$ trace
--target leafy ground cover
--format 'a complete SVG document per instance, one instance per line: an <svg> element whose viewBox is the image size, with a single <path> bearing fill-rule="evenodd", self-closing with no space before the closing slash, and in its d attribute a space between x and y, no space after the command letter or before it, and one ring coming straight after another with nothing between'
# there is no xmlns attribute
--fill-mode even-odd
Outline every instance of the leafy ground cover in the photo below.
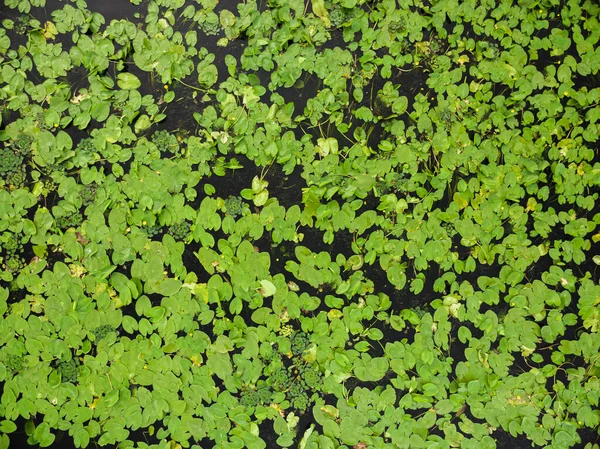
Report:
<svg viewBox="0 0 600 449"><path fill-rule="evenodd" d="M593 0L456 1L274 0L267 1L163 0L120 2L5 0L0 15L0 311L0 449L27 443L41 447L196 448L390 448L598 447L600 381L599 190L600 6Z"/></svg>

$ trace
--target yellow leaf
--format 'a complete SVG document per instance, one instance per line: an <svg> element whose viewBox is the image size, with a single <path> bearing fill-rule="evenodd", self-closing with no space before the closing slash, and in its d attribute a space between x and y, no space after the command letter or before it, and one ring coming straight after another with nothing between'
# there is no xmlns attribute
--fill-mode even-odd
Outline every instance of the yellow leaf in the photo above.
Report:
<svg viewBox="0 0 600 449"><path fill-rule="evenodd" d="M330 27L331 25L327 9L325 7L324 0L312 0L311 5L312 3L312 9L315 15L319 17L324 23L326 27Z"/></svg>
<svg viewBox="0 0 600 449"><path fill-rule="evenodd" d="M458 59L458 61L457 61L461 66L470 61L468 56L466 55L461 55Z"/></svg>
<svg viewBox="0 0 600 449"><path fill-rule="evenodd" d="M44 23L44 32L43 34L46 39L54 39L55 37L58 33L58 31L56 27L52 22L48 21Z"/></svg>
<svg viewBox="0 0 600 449"><path fill-rule="evenodd" d="M336 309L333 309L329 311L327 315L330 321L331 320L342 318L343 314L340 310Z"/></svg>

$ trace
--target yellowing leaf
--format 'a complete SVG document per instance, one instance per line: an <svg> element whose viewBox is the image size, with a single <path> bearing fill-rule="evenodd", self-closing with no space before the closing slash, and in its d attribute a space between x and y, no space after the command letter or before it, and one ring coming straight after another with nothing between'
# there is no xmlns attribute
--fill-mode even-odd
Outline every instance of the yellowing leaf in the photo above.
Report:
<svg viewBox="0 0 600 449"><path fill-rule="evenodd" d="M259 290L260 294L264 297L266 297L273 296L276 292L276 287L273 283L268 280L262 280L260 281L261 287Z"/></svg>
<svg viewBox="0 0 600 449"><path fill-rule="evenodd" d="M315 15L319 17L324 23L326 27L330 27L331 25L328 13L323 0L312 0L311 5L312 3L312 9Z"/></svg>
<svg viewBox="0 0 600 449"><path fill-rule="evenodd" d="M58 33L58 31L56 27L52 22L48 21L44 23L44 30L43 34L44 38L49 39L54 39L55 37Z"/></svg>
<svg viewBox="0 0 600 449"><path fill-rule="evenodd" d="M466 55L461 55L458 59L457 61L461 66L470 61L468 56Z"/></svg>

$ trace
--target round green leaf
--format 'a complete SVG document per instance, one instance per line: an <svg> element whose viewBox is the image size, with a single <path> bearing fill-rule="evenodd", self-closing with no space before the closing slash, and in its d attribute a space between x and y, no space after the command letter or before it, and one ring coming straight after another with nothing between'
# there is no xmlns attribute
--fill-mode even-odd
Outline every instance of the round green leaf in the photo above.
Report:
<svg viewBox="0 0 600 449"><path fill-rule="evenodd" d="M120 73L117 78L117 83L120 88L126 90L133 90L137 89L141 86L141 82L135 75L128 73Z"/></svg>

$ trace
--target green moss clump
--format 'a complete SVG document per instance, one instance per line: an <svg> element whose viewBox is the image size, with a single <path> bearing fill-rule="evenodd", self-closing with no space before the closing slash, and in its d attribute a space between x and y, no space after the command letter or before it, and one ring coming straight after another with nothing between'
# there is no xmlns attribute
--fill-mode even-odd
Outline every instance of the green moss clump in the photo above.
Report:
<svg viewBox="0 0 600 449"><path fill-rule="evenodd" d="M16 237L16 236L5 233L2 237L2 241L1 246L4 257L2 268L7 271L13 273L19 272L26 264L22 256L23 246L21 239Z"/></svg>
<svg viewBox="0 0 600 449"><path fill-rule="evenodd" d="M5 176L13 172L18 169L21 165L23 161L23 156L18 154L10 149L5 147L0 154L0 175Z"/></svg>
<svg viewBox="0 0 600 449"><path fill-rule="evenodd" d="M80 194L82 201L82 203L85 207L94 202L96 195L97 188L97 184L93 183L91 184L85 185L81 190Z"/></svg>
<svg viewBox="0 0 600 449"><path fill-rule="evenodd" d="M388 25L388 30L390 34L402 33L407 30L406 29L406 24L404 20L402 19L398 19L400 20L395 20L391 21Z"/></svg>
<svg viewBox="0 0 600 449"><path fill-rule="evenodd" d="M286 391L292 384L294 379L292 374L289 370L284 367L281 367L274 372L270 377L270 381L272 388L276 391Z"/></svg>
<svg viewBox="0 0 600 449"><path fill-rule="evenodd" d="M13 373L13 374L21 370L23 366L24 359L23 355L9 354L8 355L5 364L7 371Z"/></svg>
<svg viewBox="0 0 600 449"><path fill-rule="evenodd" d="M91 331L95 338L95 341L98 342L102 339L106 337L110 332L114 332L115 330L114 326L109 325L105 324L107 325L101 325L95 328Z"/></svg>
<svg viewBox="0 0 600 449"><path fill-rule="evenodd" d="M31 19L25 14L23 14L16 19L14 26L15 32L20 35L24 35L25 34L32 28L30 22Z"/></svg>
<svg viewBox="0 0 600 449"><path fill-rule="evenodd" d="M453 224L451 223L442 223L441 225L442 227L446 232L449 238L453 238L457 233L457 232Z"/></svg>
<svg viewBox="0 0 600 449"><path fill-rule="evenodd" d="M404 194L410 192L410 180L405 174L401 173L394 173L389 180L389 184L394 192Z"/></svg>
<svg viewBox="0 0 600 449"><path fill-rule="evenodd" d="M0 150L0 179L3 179L5 185L14 188L20 188L24 186L26 182L26 167L25 160L30 151L32 140L31 136L21 135L13 142L11 146L7 146Z"/></svg>
<svg viewBox="0 0 600 449"><path fill-rule="evenodd" d="M22 244L18 238L14 238L14 235L7 233L3 234L3 240L4 240L1 244L2 249L7 256L13 256L21 252L22 252Z"/></svg>
<svg viewBox="0 0 600 449"><path fill-rule="evenodd" d="M70 359L72 360L58 362L56 370L61 374L62 382L76 383L79 369L79 361L76 359Z"/></svg>
<svg viewBox="0 0 600 449"><path fill-rule="evenodd" d="M207 14L204 21L199 25L204 34L208 36L216 36L221 32L221 28L218 16L212 12Z"/></svg>
<svg viewBox="0 0 600 449"><path fill-rule="evenodd" d="M189 237L191 230L191 223L186 220L179 223L174 224L169 227L167 233L172 236L176 240L185 241Z"/></svg>
<svg viewBox="0 0 600 449"><path fill-rule="evenodd" d="M272 391L268 385L263 384L254 389L249 389L244 391L241 396L240 401L241 405L248 407L254 407L258 405L262 405L269 404L272 398Z"/></svg>
<svg viewBox="0 0 600 449"><path fill-rule="evenodd" d="M71 214L55 218L56 223L57 227L63 231L70 228L74 228L80 226L83 220L82 213L76 212Z"/></svg>
<svg viewBox="0 0 600 449"><path fill-rule="evenodd" d="M13 273L18 272L24 268L25 262L21 257L17 256L10 256L5 259L3 264L3 268L7 271Z"/></svg>
<svg viewBox="0 0 600 449"><path fill-rule="evenodd" d="M295 382L290 388L288 393L289 399L292 404L294 408L300 411L305 411L308 407L310 403L310 399L306 391L305 385L301 382Z"/></svg>
<svg viewBox="0 0 600 449"><path fill-rule="evenodd" d="M152 225L148 225L144 226L144 229L147 235L150 239L157 235L161 233L162 227L159 225L156 224Z"/></svg>
<svg viewBox="0 0 600 449"><path fill-rule="evenodd" d="M161 153L169 152L173 154L178 154L180 148L179 143L176 137L172 134L164 130L160 130L153 133L151 140L156 146Z"/></svg>
<svg viewBox="0 0 600 449"><path fill-rule="evenodd" d="M344 24L346 22L350 19L350 11L343 7L338 4L334 5L329 13L329 18L332 28L341 28Z"/></svg>
<svg viewBox="0 0 600 449"><path fill-rule="evenodd" d="M17 137L12 143L13 151L22 156L25 157L31 152L31 146L35 138L29 135L20 133Z"/></svg>
<svg viewBox="0 0 600 449"><path fill-rule="evenodd" d="M90 154L96 152L96 148L94 144L94 139L90 137L89 138L85 138L79 141L79 142L76 148L76 152L81 153Z"/></svg>
<svg viewBox="0 0 600 449"><path fill-rule="evenodd" d="M234 219L245 214L249 209L248 205L244 202L242 198L238 196L231 196L225 200L224 208L224 212L229 215Z"/></svg>
<svg viewBox="0 0 600 449"><path fill-rule="evenodd" d="M291 351L294 356L299 356L303 354L307 350L311 343L309 338L307 334L303 332L297 332L293 337L291 341Z"/></svg>
<svg viewBox="0 0 600 449"><path fill-rule="evenodd" d="M93 138L89 137L80 140L75 148L74 153L74 157L71 159L75 166L82 167L86 166L91 163L98 161L101 157L98 153L98 149L97 149Z"/></svg>
<svg viewBox="0 0 600 449"><path fill-rule="evenodd" d="M300 372L301 378L308 388L315 390L320 390L323 381L323 377L321 373L310 365L306 365Z"/></svg>
<svg viewBox="0 0 600 449"><path fill-rule="evenodd" d="M15 170L7 174L5 180L6 184L14 188L21 188L25 186L27 178L26 173L26 169L24 163Z"/></svg>
<svg viewBox="0 0 600 449"><path fill-rule="evenodd" d="M293 326L289 325L282 325L279 331L279 333L281 336L288 337L293 334L294 330Z"/></svg>
<svg viewBox="0 0 600 449"><path fill-rule="evenodd" d="M296 409L303 412L309 407L311 402L307 394L303 393L293 398L292 403L295 409Z"/></svg>

